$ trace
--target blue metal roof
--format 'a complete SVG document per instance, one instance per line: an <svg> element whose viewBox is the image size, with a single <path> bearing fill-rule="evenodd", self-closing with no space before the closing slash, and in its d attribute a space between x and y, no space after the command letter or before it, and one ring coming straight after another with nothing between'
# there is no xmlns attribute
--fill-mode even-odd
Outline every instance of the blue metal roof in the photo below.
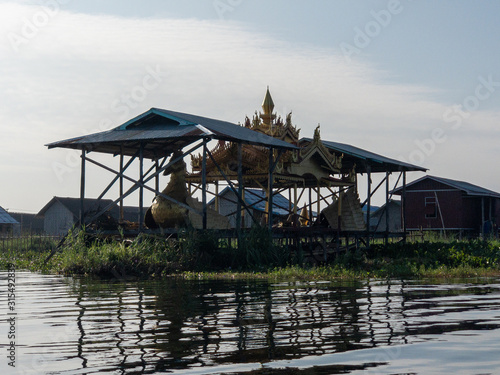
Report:
<svg viewBox="0 0 500 375"><path fill-rule="evenodd" d="M258 189L245 189L245 202L253 208L262 212L266 211L265 210L266 200L265 201L266 195L265 191ZM288 208L289 206L289 200L282 195L278 193L278 194L273 195L273 214L276 215L284 216L289 214Z"/></svg>
<svg viewBox="0 0 500 375"><path fill-rule="evenodd" d="M18 221L13 218L1 207L0 208L0 224L18 224Z"/></svg>
<svg viewBox="0 0 500 375"><path fill-rule="evenodd" d="M467 182L445 178L428 175L411 182L407 184L407 188L420 182L426 179L430 179L435 181L449 186L456 189L460 190L464 192L469 196L486 197L500 198L500 193L495 192L478 186ZM402 190L402 187L394 190L394 193L400 194Z"/></svg>
<svg viewBox="0 0 500 375"><path fill-rule="evenodd" d="M283 141L229 122L188 114L155 108L151 108L150 110L111 130L51 143L47 145L49 149L57 147L89 150L106 153L117 154L122 150L125 155L133 155L137 152L140 141L144 144L144 156L151 158L161 157L205 137L228 141L239 142L268 147L287 149L297 149L294 145Z"/></svg>
<svg viewBox="0 0 500 375"><path fill-rule="evenodd" d="M343 164L346 168L350 169L355 162L356 166L356 171L360 173L366 172L366 168L369 164L372 172L401 171L420 171L424 172L428 170L422 167L392 159L351 145L335 142L322 140L324 146L333 151L344 154ZM313 142L311 138L301 138L300 144Z"/></svg>
<svg viewBox="0 0 500 375"><path fill-rule="evenodd" d="M266 200L266 194L264 190L259 189L255 189L245 188L244 199L247 205L256 210L263 212L265 212ZM289 200L282 195L278 193L278 194L273 195L273 215L285 216L289 214L288 208L289 206ZM221 197L233 190L229 187L227 187L219 194ZM213 204L215 197L208 204Z"/></svg>

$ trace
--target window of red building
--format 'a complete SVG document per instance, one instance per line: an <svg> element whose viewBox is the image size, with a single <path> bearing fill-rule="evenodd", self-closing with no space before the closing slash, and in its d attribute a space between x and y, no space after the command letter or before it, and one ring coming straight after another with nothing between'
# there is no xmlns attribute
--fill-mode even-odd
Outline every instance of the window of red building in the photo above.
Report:
<svg viewBox="0 0 500 375"><path fill-rule="evenodd" d="M430 219L438 218L437 217L437 206L436 199L435 195L430 197L425 197L425 207L424 211L425 215L425 218Z"/></svg>

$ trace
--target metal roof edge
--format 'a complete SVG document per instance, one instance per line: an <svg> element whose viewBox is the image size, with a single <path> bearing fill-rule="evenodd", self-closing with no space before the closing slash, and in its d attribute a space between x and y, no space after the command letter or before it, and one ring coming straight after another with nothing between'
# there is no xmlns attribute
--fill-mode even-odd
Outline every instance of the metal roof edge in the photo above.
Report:
<svg viewBox="0 0 500 375"><path fill-rule="evenodd" d="M474 196L478 197L483 196L498 198L500 198L500 193L495 192L477 185L472 184L467 182L429 175L426 175L406 184L406 187L413 185L422 181L425 179L430 179L436 182L450 186L458 190L465 192L469 196ZM482 192L477 192L471 191L464 186L460 186L460 183L466 184L479 189L484 191ZM402 190L402 186L392 190L393 193L398 193Z"/></svg>
<svg viewBox="0 0 500 375"><path fill-rule="evenodd" d="M192 126L196 127L207 137L262 146L270 148L280 149L297 150L297 146L282 140L244 127L227 121L214 119L206 117L167 110L153 107L147 111L137 116L114 128L104 131L75 137L46 144L49 149L58 147L80 149L84 149L86 144L91 142L86 142L87 137L120 131L132 130L134 129L127 129L131 124L138 123L142 120L150 116L160 116L177 122L180 126ZM224 127L227 127L227 132L224 131ZM209 126L211 122L215 126ZM68 145L73 142L76 144Z"/></svg>
<svg viewBox="0 0 500 375"><path fill-rule="evenodd" d="M53 203L54 201L58 201L58 197L57 196L53 196L52 199L49 200L35 216L38 217L43 217L45 213L48 209Z"/></svg>
<svg viewBox="0 0 500 375"><path fill-rule="evenodd" d="M358 157L362 159L367 160L367 158L357 154L352 153L352 152L343 151L341 152L349 155ZM313 142L313 139L308 137L301 137L303 138L299 139L299 143L301 143L303 141L309 142ZM352 147L356 147L357 146L353 146L336 142L335 143ZM324 143L325 142L333 143L330 141L320 140ZM329 147L329 146L325 144L326 147L329 148L335 148L333 147Z"/></svg>
<svg viewBox="0 0 500 375"><path fill-rule="evenodd" d="M358 147L343 143L330 141L326 140L321 140L326 147L360 159L378 163L379 164L391 164L398 165L401 167L411 168L415 171L420 171L424 172L428 171L428 168L423 167L412 164L378 154L368 150L362 149ZM350 151L343 149L343 147L356 149L369 154L371 155L363 155L354 151ZM299 143L303 141L309 142L313 142L312 138L304 137L299 140ZM378 157L386 160L376 160L377 156Z"/></svg>
<svg viewBox="0 0 500 375"><path fill-rule="evenodd" d="M7 215L7 220L8 218L9 222L2 223L5 224L11 224L15 225L16 224L20 224L16 219L11 216L9 212L2 207L0 205L0 214L4 214Z"/></svg>
<svg viewBox="0 0 500 375"><path fill-rule="evenodd" d="M292 149L299 149L295 145L274 137L247 128L241 125L230 122L229 121L216 119L203 116L190 114L163 109L157 109L160 113L164 113L174 117L182 118L183 115L200 120L196 123L191 121L191 124L202 126L213 133L213 137L216 139L223 139L231 141L237 140L241 142L251 144L269 147L271 148ZM204 120L225 126L230 126L238 128L239 132L245 134L245 133L250 134L256 139L246 139L242 136L236 137L233 135L226 134L224 135L220 129L216 129L212 126L202 123L206 121Z"/></svg>
<svg viewBox="0 0 500 375"><path fill-rule="evenodd" d="M144 118L153 113L157 114L159 113L155 113L155 108L152 108L147 111L141 114L140 114L133 118L118 126L112 129L115 130L125 130L127 126L128 126L133 123Z"/></svg>
<svg viewBox="0 0 500 375"><path fill-rule="evenodd" d="M244 188L243 190L247 193L248 193L257 197L260 199L263 199L255 191L264 192L264 190L259 188ZM221 197L229 192L233 192L234 193L233 189L229 186L227 186L219 193L219 197ZM281 196L280 197L288 202L289 201L285 196L278 192L278 193L273 194L273 197ZM207 204L207 205L211 205L215 202L215 198L212 198ZM283 209L282 207L278 206L276 202L273 202L273 206L275 206L279 209ZM256 207L256 206L251 204L250 206L254 209L261 211L261 210Z"/></svg>
<svg viewBox="0 0 500 375"><path fill-rule="evenodd" d="M171 113L166 113L163 109L154 107L149 110L153 113L161 116L165 118L171 119L178 122L180 126L189 125L200 125L200 124L185 119L179 116L172 115Z"/></svg>
<svg viewBox="0 0 500 375"><path fill-rule="evenodd" d="M166 112L160 108L152 107L147 111L129 120L115 128L112 130L125 130L130 125L142 119L143 119L152 114L156 115L173 120L179 123L180 126L187 125L197 125L199 124L186 120L181 117L175 116Z"/></svg>
<svg viewBox="0 0 500 375"><path fill-rule="evenodd" d="M457 189L464 191L470 196L486 196L500 198L500 193L495 192L477 185L464 181L450 179L442 177L432 176L428 176L435 181L452 186ZM470 186L470 187L478 189L482 191L473 191L466 187L468 186L461 186L461 184L465 184Z"/></svg>
<svg viewBox="0 0 500 375"><path fill-rule="evenodd" d="M171 114L166 112L160 108L152 107L147 111L142 113L111 130L126 130L127 127L135 122L139 121L139 120L143 119L152 114L156 115L173 120L179 123L180 126L187 125L197 125L197 123L192 122L182 118L182 117L175 116Z"/></svg>

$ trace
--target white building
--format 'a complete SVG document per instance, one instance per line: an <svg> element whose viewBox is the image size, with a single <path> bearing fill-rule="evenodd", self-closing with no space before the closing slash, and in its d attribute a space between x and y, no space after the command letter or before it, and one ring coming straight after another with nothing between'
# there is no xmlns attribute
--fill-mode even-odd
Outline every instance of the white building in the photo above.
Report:
<svg viewBox="0 0 500 375"><path fill-rule="evenodd" d="M44 218L44 232L49 235L65 235L79 221L80 215L80 198L54 197L47 203L37 215ZM112 203L112 200L105 199L101 200L86 198L84 202L85 217L91 216ZM138 221L138 209L134 207L124 207L124 220ZM118 221L119 217L119 208L115 206L108 211L110 215L114 220Z"/></svg>

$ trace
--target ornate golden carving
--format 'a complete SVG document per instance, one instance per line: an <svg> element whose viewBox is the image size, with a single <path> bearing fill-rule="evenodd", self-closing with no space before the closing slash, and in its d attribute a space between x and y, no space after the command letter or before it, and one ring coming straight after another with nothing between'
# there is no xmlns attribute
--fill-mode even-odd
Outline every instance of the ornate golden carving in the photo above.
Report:
<svg viewBox="0 0 500 375"><path fill-rule="evenodd" d="M332 152L321 142L320 124L314 130L313 141L306 146L296 151L288 151L282 154L279 164L276 166L275 173L299 177L306 173L314 175L319 179L341 172L343 155ZM255 112L251 119L247 115L242 126L280 139L298 146L300 129L293 125L291 110L284 119L273 114L274 104L268 88L262 105L263 113ZM243 172L244 176L267 174L269 169L269 156L268 149L262 147L247 145L243 145ZM237 169L237 145L229 142L219 142L215 148L211 151L215 160L225 173L234 173ZM199 155L191 158L193 173L201 173L202 156ZM211 159L207 159L207 174L220 176L220 172ZM325 162L320 162L321 158Z"/></svg>

